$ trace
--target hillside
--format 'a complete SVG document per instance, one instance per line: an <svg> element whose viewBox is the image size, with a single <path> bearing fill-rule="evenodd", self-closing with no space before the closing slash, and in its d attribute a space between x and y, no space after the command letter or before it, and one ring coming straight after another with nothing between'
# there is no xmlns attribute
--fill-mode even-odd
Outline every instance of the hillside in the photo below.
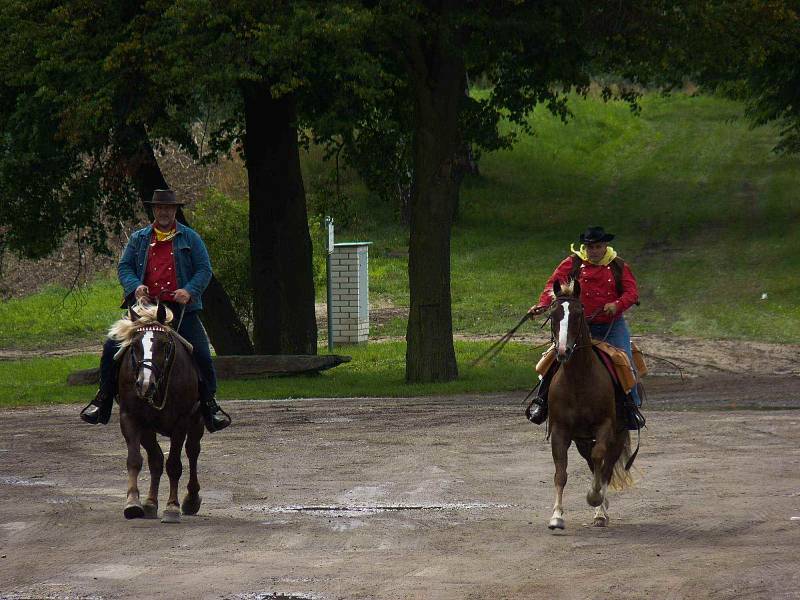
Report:
<svg viewBox="0 0 800 600"><path fill-rule="evenodd" d="M480 162L481 176L467 180L462 190L462 215L454 229L452 275L454 326L462 334L498 333L510 327L535 300L546 277L586 226L600 224L618 235L612 245L630 262L640 282L642 305L629 313L634 331L711 338L741 338L778 342L800 342L797 238L800 233L800 158L774 155L775 129L749 129L737 103L713 98L677 95L644 97L641 115L635 117L624 103L605 104L597 98L574 99L574 118L567 126L540 110L532 117L536 136L523 135L513 150L483 155ZM338 233L338 239L373 240L370 258L371 293L378 322L373 328L374 335L403 335L405 327L402 309L408 304L404 229L396 224L390 208L369 197L350 174L345 191L355 204L353 226ZM0 302L0 347L43 344L52 337L52 314L58 314L63 339L94 340L117 313L115 286L104 281L84 290L90 308L84 311L82 302L63 302L59 291ZM322 167L313 153L305 163L306 182L312 194Z"/></svg>

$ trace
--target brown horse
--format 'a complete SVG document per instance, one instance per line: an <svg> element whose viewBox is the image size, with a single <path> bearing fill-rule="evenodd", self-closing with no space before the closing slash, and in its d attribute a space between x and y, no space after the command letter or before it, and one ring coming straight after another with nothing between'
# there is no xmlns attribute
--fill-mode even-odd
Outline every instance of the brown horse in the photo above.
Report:
<svg viewBox="0 0 800 600"><path fill-rule="evenodd" d="M124 512L126 518L157 517L159 482L164 469L164 456L156 437L157 432L170 438L170 448L166 468L170 483L169 497L161 522L178 523L181 513L190 515L198 513L201 502L197 472L197 463L204 426L199 407L198 376L190 350L167 324L171 319L171 312L162 304L155 306L138 304L129 311L130 319L122 319L111 328L110 336L121 343L118 391L121 429L127 444L128 489ZM151 480L148 495L142 505L139 498L138 479L143 463L140 446L146 449ZM181 453L184 442L189 462L190 474L186 495L180 507L178 503L178 484L182 472Z"/></svg>
<svg viewBox="0 0 800 600"><path fill-rule="evenodd" d="M603 527L608 524L608 500L606 495L609 484L616 489L623 489L631 480L625 466L630 454L630 438L624 419L617 412L614 384L608 371L592 348L590 332L581 302L579 283L572 281L562 287L557 281L554 285L555 305L550 317L552 331L559 368L553 378L549 392L549 428L555 471L555 503L552 517L548 525L550 529L564 529L562 498L567 479L567 459L569 446L574 440L580 454L586 459L593 476L587 500L590 506L596 507L593 525Z"/></svg>

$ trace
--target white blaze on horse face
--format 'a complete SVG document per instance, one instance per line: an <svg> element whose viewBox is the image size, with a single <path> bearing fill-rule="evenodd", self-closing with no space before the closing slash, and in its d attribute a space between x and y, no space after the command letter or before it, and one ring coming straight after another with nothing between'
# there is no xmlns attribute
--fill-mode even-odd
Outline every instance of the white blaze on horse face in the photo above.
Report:
<svg viewBox="0 0 800 600"><path fill-rule="evenodd" d="M153 331L146 331L142 339L143 359L143 364L147 364L152 365L153 351ZM139 376L142 392L146 391L152 384L153 373L152 369L146 367L141 369Z"/></svg>
<svg viewBox="0 0 800 600"><path fill-rule="evenodd" d="M559 325L559 335L557 349L560 353L566 352L569 317L569 303L564 301L561 305L563 308L564 313Z"/></svg>

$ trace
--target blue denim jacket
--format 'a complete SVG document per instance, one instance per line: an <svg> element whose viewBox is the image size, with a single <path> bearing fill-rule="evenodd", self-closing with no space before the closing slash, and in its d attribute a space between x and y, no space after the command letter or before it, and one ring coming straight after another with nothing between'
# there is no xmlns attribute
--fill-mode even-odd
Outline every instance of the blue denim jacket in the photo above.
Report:
<svg viewBox="0 0 800 600"><path fill-rule="evenodd" d="M211 264L205 244L194 230L177 222L177 233L173 240L173 245L178 287L187 290L191 295L191 301L186 307L186 313L202 309L202 295L212 276ZM152 235L153 228L152 224L134 232L131 236L118 265L118 277L127 298L143 283L147 262L148 248Z"/></svg>

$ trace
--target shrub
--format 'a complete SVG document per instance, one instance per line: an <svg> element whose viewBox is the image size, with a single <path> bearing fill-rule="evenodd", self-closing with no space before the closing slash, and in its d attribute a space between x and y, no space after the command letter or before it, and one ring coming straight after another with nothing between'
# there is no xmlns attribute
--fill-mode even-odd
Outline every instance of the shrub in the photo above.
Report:
<svg viewBox="0 0 800 600"><path fill-rule="evenodd" d="M192 225L204 239L208 249L214 274L225 288L236 311L247 327L252 324L252 301L250 281L249 222L248 200L232 198L211 187L202 198L194 204L192 212Z"/></svg>

